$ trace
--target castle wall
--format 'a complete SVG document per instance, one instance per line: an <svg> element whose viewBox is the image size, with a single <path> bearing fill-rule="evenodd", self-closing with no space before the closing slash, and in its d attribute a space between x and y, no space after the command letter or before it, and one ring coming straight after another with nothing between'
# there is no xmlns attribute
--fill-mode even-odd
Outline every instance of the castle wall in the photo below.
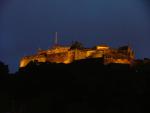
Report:
<svg viewBox="0 0 150 113"><path fill-rule="evenodd" d="M28 63L32 61L32 59L24 58L22 59L21 59L19 67L22 67L20 68L27 66Z"/></svg>
<svg viewBox="0 0 150 113"><path fill-rule="evenodd" d="M67 63L65 64L70 63L73 61L73 56L72 52L62 52L64 53L60 53L48 55L46 60L47 62L60 63Z"/></svg>
<svg viewBox="0 0 150 113"><path fill-rule="evenodd" d="M87 54L86 51L80 50L74 50L74 60L76 60L85 59Z"/></svg>
<svg viewBox="0 0 150 113"><path fill-rule="evenodd" d="M108 59L104 59L104 64L116 63L121 64L131 64L131 61L127 59L116 59L110 58Z"/></svg>
<svg viewBox="0 0 150 113"><path fill-rule="evenodd" d="M46 62L46 57L42 55L35 57L31 60L33 61L42 62Z"/></svg>
<svg viewBox="0 0 150 113"><path fill-rule="evenodd" d="M48 50L47 53L48 54L52 54L61 53L68 52L70 48L68 47L56 47L56 48Z"/></svg>
<svg viewBox="0 0 150 113"><path fill-rule="evenodd" d="M104 54L104 52L102 51L96 51L92 54L91 54L90 58L102 58Z"/></svg>
<svg viewBox="0 0 150 113"><path fill-rule="evenodd" d="M86 52L86 56L87 58L92 56L95 52L95 50L87 50Z"/></svg>
<svg viewBox="0 0 150 113"><path fill-rule="evenodd" d="M43 62L63 63L67 64L73 62L75 60L79 60L89 58L104 58L104 63L106 64L113 63L130 64L131 64L134 58L134 54L131 49L122 49L124 50L113 49L108 47L98 46L100 47L94 50L92 49L77 50L79 49L71 50L67 47L57 47L53 49L50 49L46 51L42 51L40 52L36 55L25 57L20 61L20 67L25 67L28 63L32 61Z"/></svg>
<svg viewBox="0 0 150 113"><path fill-rule="evenodd" d="M104 55L104 63L107 64L114 63L127 64L131 64L132 62L132 60L129 55L125 54L118 52L120 53L108 53Z"/></svg>

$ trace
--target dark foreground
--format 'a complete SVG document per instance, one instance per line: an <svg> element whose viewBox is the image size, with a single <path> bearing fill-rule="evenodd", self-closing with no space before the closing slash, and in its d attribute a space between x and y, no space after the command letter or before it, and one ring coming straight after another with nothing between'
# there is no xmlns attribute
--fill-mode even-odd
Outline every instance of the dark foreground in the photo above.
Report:
<svg viewBox="0 0 150 113"><path fill-rule="evenodd" d="M13 74L8 74L7 66L0 64L0 112L3 113L9 112L12 113L134 113L145 113L150 112L150 64L143 65L135 67L134 68L127 65L111 65L105 66L100 64L98 60L81 61L73 63L68 65L60 64L51 64L47 63L41 64L30 63L26 68L20 69L17 73Z"/></svg>

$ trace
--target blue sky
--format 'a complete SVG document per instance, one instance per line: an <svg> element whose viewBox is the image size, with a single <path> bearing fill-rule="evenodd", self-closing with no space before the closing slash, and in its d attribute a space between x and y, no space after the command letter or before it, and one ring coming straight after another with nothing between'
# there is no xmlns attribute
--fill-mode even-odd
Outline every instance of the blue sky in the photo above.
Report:
<svg viewBox="0 0 150 113"><path fill-rule="evenodd" d="M148 0L6 0L3 2L1 0L0 5L0 53L0 60L8 64L10 68L13 72L17 70L20 58L24 56L36 53L38 48L46 49L50 48L53 44L54 38L54 32L58 31L59 43L62 44L69 44L73 41L77 40L82 42L85 46L90 47L98 44L105 43L113 47L118 47L124 45L130 44L136 53L136 57L139 58L150 57L150 8L149 9L150 3Z"/></svg>

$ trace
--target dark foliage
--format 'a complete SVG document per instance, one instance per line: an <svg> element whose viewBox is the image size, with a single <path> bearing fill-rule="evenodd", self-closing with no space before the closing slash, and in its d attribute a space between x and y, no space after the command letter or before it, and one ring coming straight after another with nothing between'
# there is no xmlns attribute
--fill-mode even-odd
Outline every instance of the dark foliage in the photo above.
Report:
<svg viewBox="0 0 150 113"><path fill-rule="evenodd" d="M149 108L150 94L150 64L142 65L133 68L128 65L111 64L106 66L102 64L102 59L88 59L84 60L73 62L75 63L64 65L66 64L38 63L31 62L26 68L20 69L16 74L8 76L8 73L5 73L5 77L1 75L1 79L0 108L0 112L25 113L133 113L131 112L139 113L143 113L150 112ZM4 69L6 69L4 64L0 69L5 70L4 72L9 72Z"/></svg>
<svg viewBox="0 0 150 113"><path fill-rule="evenodd" d="M9 80L8 68L9 67L2 62L0 62L0 111L2 112L6 110L7 108L9 111L10 105L10 100L9 96L10 98L8 90L9 89L8 82L9 84L8 78Z"/></svg>
<svg viewBox="0 0 150 113"><path fill-rule="evenodd" d="M70 48L71 49L84 49L84 48L83 44L77 41L73 42Z"/></svg>

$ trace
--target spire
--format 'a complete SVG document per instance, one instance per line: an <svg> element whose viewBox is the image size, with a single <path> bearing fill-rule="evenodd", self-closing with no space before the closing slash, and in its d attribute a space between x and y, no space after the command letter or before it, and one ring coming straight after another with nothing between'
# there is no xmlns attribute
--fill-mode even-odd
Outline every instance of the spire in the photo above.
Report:
<svg viewBox="0 0 150 113"><path fill-rule="evenodd" d="M56 31L55 33L55 42L54 42L56 46L58 43L58 35Z"/></svg>

